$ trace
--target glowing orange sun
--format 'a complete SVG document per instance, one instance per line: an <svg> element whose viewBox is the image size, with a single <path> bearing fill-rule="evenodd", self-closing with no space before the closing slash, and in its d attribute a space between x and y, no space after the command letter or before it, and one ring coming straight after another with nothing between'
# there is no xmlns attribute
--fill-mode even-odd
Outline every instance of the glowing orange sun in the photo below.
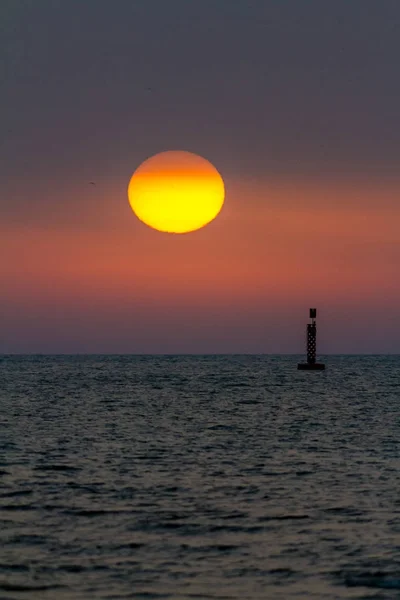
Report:
<svg viewBox="0 0 400 600"><path fill-rule="evenodd" d="M214 166L207 160L195 154L184 151L166 151L158 154L144 161L133 174L128 187L128 196L131 207L138 218L147 225L157 230L172 233L184 233L194 231L203 227L212 221L219 213L223 205L225 192L223 179Z"/></svg>

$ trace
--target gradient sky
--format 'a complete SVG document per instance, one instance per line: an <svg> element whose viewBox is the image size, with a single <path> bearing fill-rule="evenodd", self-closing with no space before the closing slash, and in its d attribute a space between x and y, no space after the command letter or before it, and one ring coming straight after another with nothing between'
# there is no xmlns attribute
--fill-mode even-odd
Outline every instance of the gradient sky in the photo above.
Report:
<svg viewBox="0 0 400 600"><path fill-rule="evenodd" d="M329 353L400 353L400 76L400 1L394 0L123 0L2 0L0 7L0 251L1 308L0 352L118 352L150 353L303 352L308 306L319 307L319 351ZM138 222L129 206L126 189L133 171L149 156L168 149L193 151L213 162L226 183L226 203L219 217L204 229L184 236L159 233Z"/></svg>

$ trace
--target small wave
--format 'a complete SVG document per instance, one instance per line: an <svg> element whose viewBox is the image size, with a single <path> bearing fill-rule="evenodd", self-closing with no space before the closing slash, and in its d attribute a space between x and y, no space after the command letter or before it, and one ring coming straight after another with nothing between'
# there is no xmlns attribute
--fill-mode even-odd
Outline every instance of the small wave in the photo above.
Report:
<svg viewBox="0 0 400 600"><path fill-rule="evenodd" d="M61 588L65 586L59 584L47 585L32 585L14 584L6 582L0 582L0 590L12 592L21 592L40 591L44 591Z"/></svg>
<svg viewBox="0 0 400 600"><path fill-rule="evenodd" d="M34 492L31 490L16 490L18 491L6 492L0 494L0 498L18 497L23 496L31 495Z"/></svg>
<svg viewBox="0 0 400 600"><path fill-rule="evenodd" d="M145 544L144 543L134 542L130 542L128 543L120 544L115 548L122 549L127 549L134 550L139 549L145 546Z"/></svg>
<svg viewBox="0 0 400 600"><path fill-rule="evenodd" d="M91 517L104 516L131 513L131 510L121 510L93 509L67 509L63 512L66 514L76 516L84 516Z"/></svg>
<svg viewBox="0 0 400 600"><path fill-rule="evenodd" d="M64 506L56 504L44 504L41 508L43 509L41 510L52 511L62 511L64 508ZM67 511L67 508L66 509Z"/></svg>
<svg viewBox="0 0 400 600"><path fill-rule="evenodd" d="M22 505L14 504L7 504L5 505L0 505L0 509L2 510L9 511L21 511L36 510L36 506L35 506L31 504L20 504Z"/></svg>
<svg viewBox="0 0 400 600"><path fill-rule="evenodd" d="M207 429L212 431L216 431L221 430L231 431L236 429L236 427L230 425L218 424L217 425L213 425L208 427Z"/></svg>
<svg viewBox="0 0 400 600"><path fill-rule="evenodd" d="M217 545L212 545L200 548L202 549L200 550L215 550L219 552L228 552L243 548L242 547L242 546L226 544L215 544Z"/></svg>
<svg viewBox="0 0 400 600"><path fill-rule="evenodd" d="M269 572L270 575L277 576L282 578L286 578L297 574L297 572L289 568L280 567L272 569Z"/></svg>
<svg viewBox="0 0 400 600"><path fill-rule="evenodd" d="M400 589L400 576L395 576L380 572L372 573L351 574L347 574L344 578L345 584L349 587L363 587L385 589Z"/></svg>
<svg viewBox="0 0 400 600"><path fill-rule="evenodd" d="M260 522L265 522L277 520L281 521L290 520L299 520L310 519L309 515L297 515L289 514L287 515L278 515L259 517L258 520Z"/></svg>
<svg viewBox="0 0 400 600"><path fill-rule="evenodd" d="M223 525L212 525L207 528L207 532L210 533L259 533L265 530L265 528L261 526L245 526Z"/></svg>
<svg viewBox="0 0 400 600"><path fill-rule="evenodd" d="M82 470L78 467L77 467L70 465L56 464L52 464L54 465L41 465L34 467L34 470L41 471L57 471L64 472L62 471L73 472L79 471Z"/></svg>
<svg viewBox="0 0 400 600"><path fill-rule="evenodd" d="M364 514L364 512L352 507L332 507L324 510L324 512L329 514L340 515L342 514L350 516L360 516Z"/></svg>
<svg viewBox="0 0 400 600"><path fill-rule="evenodd" d="M243 545L226 544L220 543L222 544L199 545L181 544L180 547L184 551L192 553L200 553L202 554L210 552L226 553L242 549Z"/></svg>
<svg viewBox="0 0 400 600"><path fill-rule="evenodd" d="M63 571L69 573L79 573L96 571L103 570L109 570L108 566L99 565L95 565L88 567L87 567L80 565L75 564L72 564L68 565L63 565L59 566L57 570L59 571Z"/></svg>
<svg viewBox="0 0 400 600"><path fill-rule="evenodd" d="M150 600L154 599L155 600L159 598L171 598L171 595L168 593L164 593L148 592L144 591L142 592L135 592L129 595L129 598L136 598L144 600Z"/></svg>
<svg viewBox="0 0 400 600"><path fill-rule="evenodd" d="M256 400L252 400L244 399L240 401L242 402L240 403L247 405L245 406L255 405L259 405L263 404L263 402Z"/></svg>
<svg viewBox="0 0 400 600"><path fill-rule="evenodd" d="M0 563L0 570L5 571L30 572L30 568L28 565L22 564L16 564L12 563L10 564L4 563Z"/></svg>
<svg viewBox="0 0 400 600"><path fill-rule="evenodd" d="M186 523L172 521L166 521L164 522L160 522L158 526L159 528L163 529L172 530L176 530L188 527Z"/></svg>
<svg viewBox="0 0 400 600"><path fill-rule="evenodd" d="M11 537L4 543L8 545L22 544L27 545L39 545L48 543L48 537L43 535L29 534L22 534Z"/></svg>
<svg viewBox="0 0 400 600"><path fill-rule="evenodd" d="M220 518L223 520L227 520L240 519L248 517L248 513L240 512L234 512L236 513L231 513L226 515L222 515Z"/></svg>

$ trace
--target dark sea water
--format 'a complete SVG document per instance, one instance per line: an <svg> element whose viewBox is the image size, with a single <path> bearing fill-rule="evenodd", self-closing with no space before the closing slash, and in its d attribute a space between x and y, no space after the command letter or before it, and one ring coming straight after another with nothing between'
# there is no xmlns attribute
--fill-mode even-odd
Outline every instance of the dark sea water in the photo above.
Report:
<svg viewBox="0 0 400 600"><path fill-rule="evenodd" d="M7 356L0 361L0 599L65 600L152 598L185 599L295 599L400 598L400 357L325 357L326 372L303 372L296 369L299 357L243 356L166 357L130 356L19 357Z"/></svg>

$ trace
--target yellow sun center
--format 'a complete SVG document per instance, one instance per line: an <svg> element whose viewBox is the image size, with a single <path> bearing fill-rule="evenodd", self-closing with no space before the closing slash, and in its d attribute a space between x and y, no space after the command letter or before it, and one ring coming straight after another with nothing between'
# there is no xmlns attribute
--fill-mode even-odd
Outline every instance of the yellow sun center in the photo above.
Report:
<svg viewBox="0 0 400 600"><path fill-rule="evenodd" d="M139 219L149 226L160 231L175 233L183 233L193 231L203 227L214 219L220 211L224 202L224 184L221 176L211 163L198 155L182 151L170 151L160 153L144 161L134 173L129 183L128 192L129 201L132 209Z"/></svg>

